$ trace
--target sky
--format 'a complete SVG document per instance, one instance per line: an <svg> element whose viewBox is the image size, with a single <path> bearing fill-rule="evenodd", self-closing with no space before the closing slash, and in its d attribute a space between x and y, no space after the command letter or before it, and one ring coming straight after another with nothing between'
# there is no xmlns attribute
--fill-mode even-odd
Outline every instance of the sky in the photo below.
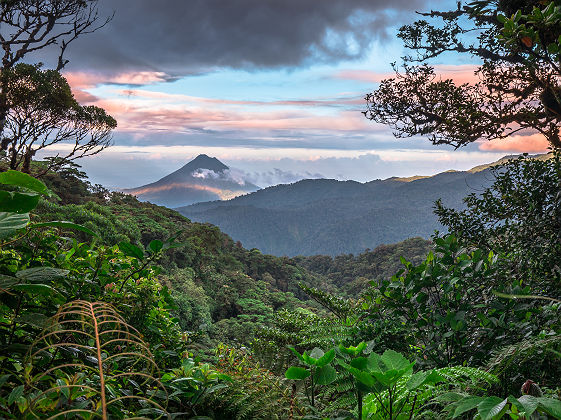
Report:
<svg viewBox="0 0 561 420"><path fill-rule="evenodd" d="M416 19L415 10L454 8L457 2L447 0L199 0L99 0L99 17L114 16L109 23L94 33L85 35L71 44L67 56L70 61L64 72L79 102L104 107L118 122L113 146L94 157L79 161L93 182L113 188L136 187L156 180L180 167L201 153L216 157L261 187L315 177L364 181L395 176L428 175L450 169L467 169L513 153L546 151L547 143L539 137L515 137L499 143L476 143L459 150L443 146L434 146L424 138L395 139L390 129L366 119L361 113L365 108L364 95L375 89L380 80L393 74L390 62L399 62L405 52L396 34L399 27ZM434 63L441 74L460 82L471 80L476 63L465 57L447 57ZM49 66L49 56L41 58Z"/></svg>

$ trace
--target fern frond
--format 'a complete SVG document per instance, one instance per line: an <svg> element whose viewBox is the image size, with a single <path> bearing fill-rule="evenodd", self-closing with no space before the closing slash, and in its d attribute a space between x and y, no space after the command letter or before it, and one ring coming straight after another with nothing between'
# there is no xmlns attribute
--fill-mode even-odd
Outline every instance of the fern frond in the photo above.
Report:
<svg viewBox="0 0 561 420"><path fill-rule="evenodd" d="M158 379L158 369L147 344L140 338L141 334L131 326L108 303L77 300L62 306L30 348L26 357L27 373L27 387L36 391L30 399L29 410L36 418L49 411L52 419L79 414L103 418L160 418L166 415L167 395L165 388Z"/></svg>
<svg viewBox="0 0 561 420"><path fill-rule="evenodd" d="M471 385L476 386L484 384L491 384L498 383L498 378L494 375L481 369L464 366L451 366L453 367L448 367L436 369L436 372L447 379L449 385L458 387L459 386Z"/></svg>
<svg viewBox="0 0 561 420"><path fill-rule="evenodd" d="M544 350L549 349L561 349L561 334L546 338L533 338L521 341L515 344L507 346L496 352L488 363L487 366L489 370L499 375L507 370L511 366L514 364L521 365L527 360L537 353L544 353Z"/></svg>

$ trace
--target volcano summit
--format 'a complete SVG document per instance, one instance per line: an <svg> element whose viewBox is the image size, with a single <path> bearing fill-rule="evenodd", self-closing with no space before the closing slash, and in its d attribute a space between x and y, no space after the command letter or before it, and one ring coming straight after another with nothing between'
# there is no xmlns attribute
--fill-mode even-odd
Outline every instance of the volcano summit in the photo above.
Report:
<svg viewBox="0 0 561 420"><path fill-rule="evenodd" d="M259 187L245 180L241 177L233 175L231 169L216 158L201 154L178 170L152 183L132 189L123 190L123 192L136 196L139 200L146 201L171 208L188 205L200 202L231 199L240 195L256 191Z"/></svg>

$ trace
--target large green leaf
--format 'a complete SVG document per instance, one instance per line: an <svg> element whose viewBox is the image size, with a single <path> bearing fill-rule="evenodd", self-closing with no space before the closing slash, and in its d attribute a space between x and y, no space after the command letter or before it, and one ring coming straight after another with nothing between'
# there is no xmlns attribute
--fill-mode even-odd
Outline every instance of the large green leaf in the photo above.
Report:
<svg viewBox="0 0 561 420"><path fill-rule="evenodd" d="M309 356L317 360L318 359L322 357L325 354L323 350L317 347L315 347L309 354Z"/></svg>
<svg viewBox="0 0 561 420"><path fill-rule="evenodd" d="M516 406L519 412L529 418L537 409L539 404L537 398L533 396L527 395L523 395L517 399L513 396L509 396L509 401Z"/></svg>
<svg viewBox="0 0 561 420"><path fill-rule="evenodd" d="M144 252L137 246L127 242L120 242L118 246L121 251L127 256L136 258L139 260L143 260L144 256Z"/></svg>
<svg viewBox="0 0 561 420"><path fill-rule="evenodd" d="M406 386L407 390L411 391L415 390L425 383L425 381L430 372L420 372L413 374L406 384Z"/></svg>
<svg viewBox="0 0 561 420"><path fill-rule="evenodd" d="M355 347L353 346L345 347L341 344L339 344L339 349L342 353L351 355L355 356L358 354L362 353L366 347L366 343L365 342L361 342L360 344Z"/></svg>
<svg viewBox="0 0 561 420"><path fill-rule="evenodd" d="M371 354L368 358L368 368L370 372L376 379L381 384L388 387L393 385L404 376L412 374L412 369L415 362L409 362L404 356L397 352L390 350L386 350L382 356L375 354Z"/></svg>
<svg viewBox="0 0 561 420"><path fill-rule="evenodd" d="M68 270L59 269L50 267L35 267L33 268L27 269L19 271L15 274L17 278L24 279L31 283L49 283L53 281L61 279L67 276L69 272Z"/></svg>
<svg viewBox="0 0 561 420"><path fill-rule="evenodd" d="M541 397L537 399L540 407L548 414L557 419L561 419L561 401L554 398L549 398Z"/></svg>
<svg viewBox="0 0 561 420"><path fill-rule="evenodd" d="M335 357L335 351L336 350L332 349L328 351L316 361L315 365L319 367L322 367L327 365L332 362Z"/></svg>
<svg viewBox="0 0 561 420"><path fill-rule="evenodd" d="M304 362L304 358L303 358L302 354L299 353L295 348L291 347L289 347L289 349L300 361Z"/></svg>
<svg viewBox="0 0 561 420"><path fill-rule="evenodd" d="M30 228L36 229L34 228L51 227L58 227L62 229L69 229L81 231L93 236L97 237L97 234L91 230L81 225L74 223L66 221L50 221L52 222L37 223L30 226Z"/></svg>
<svg viewBox="0 0 561 420"><path fill-rule="evenodd" d="M50 321L49 317L43 314L39 313L27 313L18 317L16 320L19 323L24 323L40 329L44 329L48 325Z"/></svg>
<svg viewBox="0 0 561 420"><path fill-rule="evenodd" d="M24 392L24 387L25 386L21 385L12 390L8 397L7 401L8 405L12 404L22 396L23 396Z"/></svg>
<svg viewBox="0 0 561 420"><path fill-rule="evenodd" d="M317 384L322 385L327 385L333 382L336 378L336 372L334 368L330 365L325 365L317 368L314 374L314 380Z"/></svg>
<svg viewBox="0 0 561 420"><path fill-rule="evenodd" d="M42 284L17 284L11 287L12 290L20 291L26 293L30 295L36 295L49 297L55 303L59 304L64 302L64 298L57 290L52 287L48 285Z"/></svg>
<svg viewBox="0 0 561 420"><path fill-rule="evenodd" d="M311 375L310 371L304 368L298 367L291 367L286 371L285 376L287 379L300 380L304 379L310 376Z"/></svg>
<svg viewBox="0 0 561 420"><path fill-rule="evenodd" d="M0 184L11 185L21 187L38 193L46 196L50 196L51 194L50 190L40 181L27 174L17 171L9 170L4 172L0 173Z"/></svg>
<svg viewBox="0 0 561 420"><path fill-rule="evenodd" d="M368 362L367 358L363 357L359 357L352 359L350 363L351 366L360 370L367 371L368 369Z"/></svg>
<svg viewBox="0 0 561 420"><path fill-rule="evenodd" d="M162 241L155 239L150 242L148 246L151 252L156 253L160 251L161 251L164 246L164 244Z"/></svg>
<svg viewBox="0 0 561 420"><path fill-rule="evenodd" d="M368 370L372 372L381 372L383 371L383 367L380 359L380 355L379 355L375 353L371 353L368 357Z"/></svg>
<svg viewBox="0 0 561 420"><path fill-rule="evenodd" d="M485 398L485 397L468 396L455 403L455 409L452 418L456 418L467 412L472 410L476 408Z"/></svg>
<svg viewBox="0 0 561 420"><path fill-rule="evenodd" d="M9 212L0 212L0 239L4 239L11 236L18 230L26 227L30 220L29 214L27 213L21 214Z"/></svg>
<svg viewBox="0 0 561 420"><path fill-rule="evenodd" d="M419 372L413 375L406 384L406 388L410 391L415 390L422 386L427 385L434 385L439 382L446 381L444 377L434 370L430 370L432 371Z"/></svg>
<svg viewBox="0 0 561 420"><path fill-rule="evenodd" d="M412 367L414 363L409 362L402 354L397 352L393 350L386 350L382 355L380 359L384 364L388 370L393 370L406 372L408 370Z"/></svg>
<svg viewBox="0 0 561 420"><path fill-rule="evenodd" d="M20 283L20 280L15 277L3 275L0 275L0 293L6 291L10 290L13 286Z"/></svg>
<svg viewBox="0 0 561 420"><path fill-rule="evenodd" d="M377 383L373 376L369 373L356 368L344 362L339 361L340 366L342 367L350 373L360 382L368 387L372 387Z"/></svg>
<svg viewBox="0 0 561 420"><path fill-rule="evenodd" d="M39 201L40 196L36 194L23 193L17 192L11 192L0 190L0 211L3 212L26 213L34 209L37 205Z"/></svg>
<svg viewBox="0 0 561 420"><path fill-rule="evenodd" d="M324 351L319 348L315 347L310 353L304 352L302 355L304 362L309 365L316 365L318 361L318 359L324 356Z"/></svg>
<svg viewBox="0 0 561 420"><path fill-rule="evenodd" d="M493 420L502 418L505 410L507 408L508 398L503 399L495 396L491 396L486 398L477 405L478 413L482 420Z"/></svg>

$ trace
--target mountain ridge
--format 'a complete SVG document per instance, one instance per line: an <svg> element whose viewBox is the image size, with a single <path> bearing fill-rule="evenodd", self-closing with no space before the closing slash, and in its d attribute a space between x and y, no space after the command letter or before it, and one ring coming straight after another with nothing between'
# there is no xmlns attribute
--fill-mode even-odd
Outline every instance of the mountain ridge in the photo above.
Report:
<svg viewBox="0 0 561 420"><path fill-rule="evenodd" d="M226 201L205 202L177 208L179 212L194 221L212 223L248 248L257 248L266 253L291 256L323 254L327 255L356 254L383 244L395 243L416 236L428 238L437 230L443 229L433 212L434 202L441 198L444 205L460 209L464 207L463 198L469 194L480 192L492 183L490 164L463 171L447 171L428 177L419 176L405 181L399 178L378 179L365 183L327 179L310 179L270 187Z"/></svg>

